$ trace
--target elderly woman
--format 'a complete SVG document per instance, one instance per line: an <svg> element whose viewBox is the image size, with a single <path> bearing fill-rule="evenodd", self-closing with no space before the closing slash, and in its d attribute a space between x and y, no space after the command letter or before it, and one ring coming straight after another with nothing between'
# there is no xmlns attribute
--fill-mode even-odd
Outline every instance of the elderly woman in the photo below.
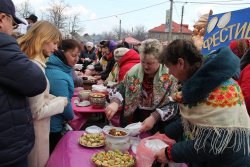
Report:
<svg viewBox="0 0 250 167"><path fill-rule="evenodd" d="M239 60L228 47L224 47L210 54L203 64L203 57L191 41L183 40L175 40L167 46L162 55L162 62L169 68L169 72L175 76L179 80L183 83L183 85L180 93L176 93L174 97L179 103L183 126L188 140L176 143L161 150L155 155L160 163L167 163L172 161L177 162L182 162L191 163L192 166L207 167L237 167L250 166L250 146L249 142L250 126L250 119L248 115L241 90L238 84L232 78L240 64ZM180 125L176 130L183 128Z"/></svg>
<svg viewBox="0 0 250 167"><path fill-rule="evenodd" d="M52 152L54 148L62 136L61 134L63 130L63 126L65 121L72 120L74 116L72 107L71 103L71 99L73 95L74 89L74 84L73 80L72 75L73 66L77 63L79 57L80 51L80 46L78 42L72 39L67 39L62 41L59 51L54 52L54 54L50 56L46 64L47 67L45 71L51 86L50 89L50 93L56 96L62 96L67 97L68 101L67 105L64 110L63 113L55 115L51 117L50 136L50 152Z"/></svg>
<svg viewBox="0 0 250 167"><path fill-rule="evenodd" d="M122 81L123 80L126 73L135 65L139 63L140 63L140 57L138 53L135 50L122 47L114 50L114 57L116 62L112 70L109 75L109 77L105 80L107 81L118 82L118 83Z"/></svg>
<svg viewBox="0 0 250 167"><path fill-rule="evenodd" d="M121 113L121 117L120 122L122 127L129 123L141 121L144 121L142 127L141 131L146 131L152 129L161 114L165 114L164 120L168 120L172 118L176 115L177 110L167 110L165 113L165 104L169 103L170 99L167 97L175 91L176 82L173 77L169 75L168 70L165 66L159 63L158 59L163 47L159 41L155 39L149 39L142 42L140 49L141 63L135 65L129 70L125 76L124 80L120 83L118 88L120 92L115 94L111 98L111 102L109 106L107 106L105 113L108 119L110 120L118 110L119 105L123 105L123 109Z"/></svg>

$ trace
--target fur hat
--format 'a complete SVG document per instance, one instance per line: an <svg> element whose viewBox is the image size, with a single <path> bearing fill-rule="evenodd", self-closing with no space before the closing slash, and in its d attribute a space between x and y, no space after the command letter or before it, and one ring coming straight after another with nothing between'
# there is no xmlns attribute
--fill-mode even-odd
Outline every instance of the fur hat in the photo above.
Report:
<svg viewBox="0 0 250 167"><path fill-rule="evenodd" d="M87 42L86 45L86 47L91 47L92 49L94 45L93 42Z"/></svg>
<svg viewBox="0 0 250 167"><path fill-rule="evenodd" d="M130 50L127 48L121 47L123 48L118 48L114 50L114 57L116 61L117 61Z"/></svg>

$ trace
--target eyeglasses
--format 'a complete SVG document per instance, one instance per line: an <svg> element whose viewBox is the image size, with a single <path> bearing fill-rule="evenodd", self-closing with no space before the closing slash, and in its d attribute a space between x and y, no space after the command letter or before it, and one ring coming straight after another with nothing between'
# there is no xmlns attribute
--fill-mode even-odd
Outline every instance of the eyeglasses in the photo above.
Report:
<svg viewBox="0 0 250 167"><path fill-rule="evenodd" d="M6 14L6 17L7 15L10 19L11 17L13 29L17 29L19 25L17 24L11 15Z"/></svg>

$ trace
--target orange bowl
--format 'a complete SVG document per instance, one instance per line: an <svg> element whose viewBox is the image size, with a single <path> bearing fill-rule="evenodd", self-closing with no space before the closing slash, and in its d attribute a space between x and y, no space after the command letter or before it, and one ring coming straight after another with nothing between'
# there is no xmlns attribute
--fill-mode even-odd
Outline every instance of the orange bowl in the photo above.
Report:
<svg viewBox="0 0 250 167"><path fill-rule="evenodd" d="M105 107L106 99L105 94L101 93L90 93L90 102L93 108L103 108Z"/></svg>

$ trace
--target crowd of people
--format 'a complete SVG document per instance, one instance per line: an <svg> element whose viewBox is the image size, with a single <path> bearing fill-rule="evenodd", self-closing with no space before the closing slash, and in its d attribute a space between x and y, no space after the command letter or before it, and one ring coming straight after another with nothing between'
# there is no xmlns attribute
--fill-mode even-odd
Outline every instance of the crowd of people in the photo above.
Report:
<svg viewBox="0 0 250 167"><path fill-rule="evenodd" d="M83 79L76 74L75 65L82 64L81 73L92 76L99 84L115 83L108 96L110 101L105 110L106 117L113 125L123 127L131 123L141 121L142 125L140 132L146 132L151 134L162 133L177 141L156 153L155 158L159 163L164 164L171 162L185 163L192 167L245 167L250 166L250 69L250 41L246 39L231 41L230 46L222 47L208 55L203 56L192 40L176 39L166 46L156 39L148 39L142 42L139 48L131 48L125 40L120 43L112 40L104 40L96 45L92 42L80 42L73 39L64 39L58 28L50 22L40 20L34 15L30 15L27 19L29 23L27 33L17 39L12 36L13 30L19 24L26 24L16 16L14 3L10 0L0 0L0 65L0 152L0 166L7 167L44 167L55 147L64 134L64 126L75 117L71 102L75 87L83 86Z"/></svg>

